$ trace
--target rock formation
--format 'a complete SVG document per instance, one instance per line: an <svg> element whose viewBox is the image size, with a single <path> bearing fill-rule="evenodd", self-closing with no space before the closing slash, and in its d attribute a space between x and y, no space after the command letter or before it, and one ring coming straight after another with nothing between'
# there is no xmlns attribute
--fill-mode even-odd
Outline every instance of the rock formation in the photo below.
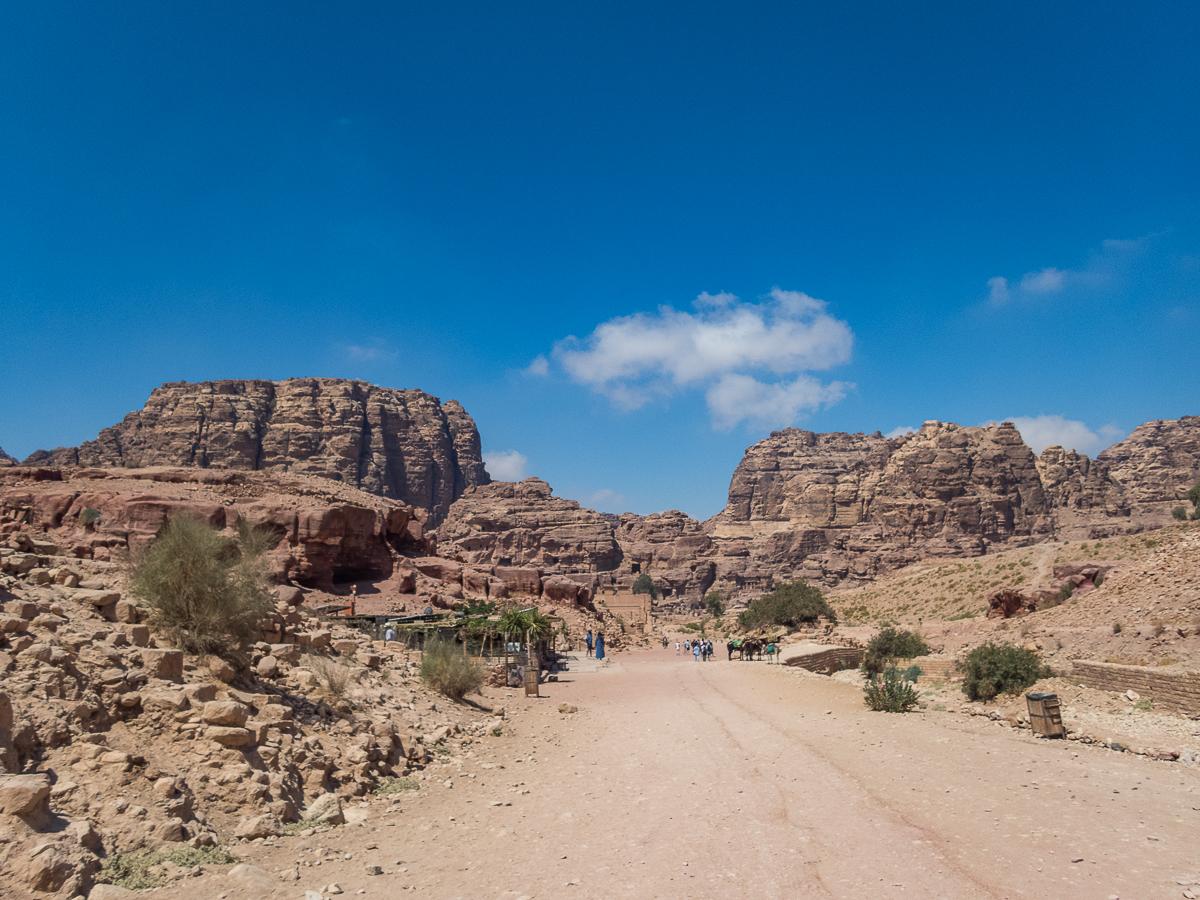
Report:
<svg viewBox="0 0 1200 900"><path fill-rule="evenodd" d="M16 465L18 461L13 457L8 454L0 447L0 466L7 466Z"/></svg>
<svg viewBox="0 0 1200 900"><path fill-rule="evenodd" d="M390 577L401 554L426 553L432 548L424 533L425 513L392 501L372 498L371 506L324 497L285 504L277 499L235 501L172 496L125 489L103 490L109 472L85 469L84 480L41 490L0 484L0 519L48 532L56 531L67 555L77 559L116 561L148 546L166 521L177 514L192 514L218 529L233 528L242 520L275 534L277 542L267 559L269 574L279 583L291 580L307 587L331 590L335 581ZM241 473L196 472L187 470L146 471L168 483L219 481L226 487L252 486ZM22 469L12 469L18 478Z"/></svg>
<svg viewBox="0 0 1200 900"><path fill-rule="evenodd" d="M609 521L593 511L583 508L575 501L554 497L550 485L538 478L528 478L519 483L499 482L467 488L436 532L444 554L456 556L472 566L528 566L554 569L560 572L588 573L616 569L622 558Z"/></svg>
<svg viewBox="0 0 1200 900"><path fill-rule="evenodd" d="M1169 509L1184 500L1189 489L1200 481L1200 416L1185 416L1177 420L1159 420L1147 422L1139 426L1124 440L1101 452L1097 460L1106 465L1114 479L1121 484L1130 502L1169 514Z"/></svg>
<svg viewBox="0 0 1200 900"><path fill-rule="evenodd" d="M1011 423L970 429L949 423L927 422L919 433L889 440L881 435L817 434L792 428L777 432L750 448L732 477L728 507L706 525L721 555L743 561L726 565L718 584L736 590L747 585L737 576L749 572L758 583L764 568L777 578L803 577L829 584L870 578L929 555L980 555L993 545L1029 543L1053 532L1050 508L1033 455Z"/></svg>
<svg viewBox="0 0 1200 900"><path fill-rule="evenodd" d="M172 382L154 390L145 406L79 447L36 452L25 462L30 465L83 466L187 466L316 474L427 510L433 522L439 522L466 488L488 483L480 452L480 440L474 421L456 401L443 403L422 391L382 388L362 382L327 378L302 378L276 382L261 380L226 380L200 383Z"/></svg>

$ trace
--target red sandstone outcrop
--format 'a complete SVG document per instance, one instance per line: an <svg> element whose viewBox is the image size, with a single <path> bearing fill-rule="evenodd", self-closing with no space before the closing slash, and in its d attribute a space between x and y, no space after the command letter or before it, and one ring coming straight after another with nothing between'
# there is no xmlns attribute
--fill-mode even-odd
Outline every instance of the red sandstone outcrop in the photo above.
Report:
<svg viewBox="0 0 1200 900"><path fill-rule="evenodd" d="M12 466L18 464L18 460L8 454L0 447L0 466Z"/></svg>
<svg viewBox="0 0 1200 900"><path fill-rule="evenodd" d="M467 488L438 529L437 535L443 555L458 557L471 566L527 566L551 568L561 572L586 572L607 571L617 568L621 558L621 551L605 518L571 500L554 497L550 485L538 478L528 478L519 483L501 482Z"/></svg>
<svg viewBox="0 0 1200 900"><path fill-rule="evenodd" d="M622 551L624 571L651 574L659 592L668 600L684 596L700 599L716 579L716 564L713 559L715 546L700 524L677 509L648 516L622 515L614 533Z"/></svg>
<svg viewBox="0 0 1200 900"><path fill-rule="evenodd" d="M261 380L226 380L200 383L172 382L154 390L145 406L79 447L36 452L25 462L35 466L187 466L309 474L335 479L357 488L428 510L435 524L444 517L452 502L469 487L489 482L480 453L480 440L474 421L456 401L442 402L418 390L382 388L364 382L327 378L302 378L276 382Z"/></svg>
<svg viewBox="0 0 1200 900"><path fill-rule="evenodd" d="M50 533L74 558L106 561L126 558L129 552L147 547L169 517L184 513L195 515L216 528L234 528L243 519L276 535L279 544L268 555L270 574L278 581L293 580L307 587L331 589L334 582L369 576L385 578L393 572L395 558L402 554L427 553L433 545L424 537L423 512L386 499L370 498L370 507L348 502L300 502L293 504L250 496L243 502L217 498L177 497L126 490L103 490L108 476L125 477L124 471L81 470L60 485L35 489L17 483L24 470L15 467L0 485L0 517ZM248 494L261 487L243 474L184 470L138 473L161 476L163 483L203 483L217 476L228 485L241 479Z"/></svg>

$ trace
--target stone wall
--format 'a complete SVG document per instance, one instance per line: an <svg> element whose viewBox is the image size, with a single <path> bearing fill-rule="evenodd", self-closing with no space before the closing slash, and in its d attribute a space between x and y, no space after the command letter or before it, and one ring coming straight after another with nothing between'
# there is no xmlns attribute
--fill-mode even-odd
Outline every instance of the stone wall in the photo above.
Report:
<svg viewBox="0 0 1200 900"><path fill-rule="evenodd" d="M1152 699L1158 709L1200 718L1200 672L1192 671L1185 672L1169 671L1151 667L1121 665L1091 661L1075 661L1073 665L1073 675L1082 680L1087 687L1104 691L1123 692L1131 690L1144 697Z"/></svg>
<svg viewBox="0 0 1200 900"><path fill-rule="evenodd" d="M799 667L822 674L832 674L841 670L858 668L861 664L864 655L862 649L833 646L821 651L794 656L785 660L786 665Z"/></svg>

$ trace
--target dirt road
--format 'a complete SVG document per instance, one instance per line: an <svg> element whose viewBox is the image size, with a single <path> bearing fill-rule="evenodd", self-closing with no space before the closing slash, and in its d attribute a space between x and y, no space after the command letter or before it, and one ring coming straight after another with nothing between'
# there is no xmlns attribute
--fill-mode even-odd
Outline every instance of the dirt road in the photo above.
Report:
<svg viewBox="0 0 1200 900"><path fill-rule="evenodd" d="M936 714L891 715L866 712L855 688L764 663L696 662L676 654L673 647L622 655L601 669L583 660L538 699L491 694L508 705L510 734L468 747L468 756L428 769L429 780L394 804L382 797L351 811L360 821L327 833L248 849L250 860L280 880L280 895L300 897L336 882L348 895L391 898L410 890L440 898L752 897L757 898L971 897L1176 898L1200 877L1200 779L1196 769L1033 737L998 726ZM206 875L160 892L160 896L262 896L225 875ZM579 705L576 715L559 715L561 702ZM366 865L379 865L385 874L366 876Z"/></svg>

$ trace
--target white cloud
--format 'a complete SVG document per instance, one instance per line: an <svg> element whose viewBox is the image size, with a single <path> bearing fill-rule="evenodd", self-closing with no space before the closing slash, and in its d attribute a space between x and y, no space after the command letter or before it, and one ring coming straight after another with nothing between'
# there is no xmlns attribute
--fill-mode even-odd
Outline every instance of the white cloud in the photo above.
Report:
<svg viewBox="0 0 1200 900"><path fill-rule="evenodd" d="M706 400L716 428L727 429L742 421L767 427L795 421L803 412L836 402L845 396L846 389L854 386L837 381L827 385L808 375L801 375L790 382L764 383L746 375L733 373L722 376L706 393Z"/></svg>
<svg viewBox="0 0 1200 900"><path fill-rule="evenodd" d="M1062 290L1068 273L1053 267L1049 267L1037 273L1027 273L1021 278L1020 286L1023 291L1032 294L1044 294L1057 292Z"/></svg>
<svg viewBox="0 0 1200 900"><path fill-rule="evenodd" d="M1112 445L1122 440L1127 436L1127 432L1114 424L1108 424L1100 427L1098 430L1102 445L1099 449L1103 450Z"/></svg>
<svg viewBox="0 0 1200 900"><path fill-rule="evenodd" d="M618 406L630 410L686 389L704 389L717 427L729 427L745 419L776 425L791 424L801 411L842 398L846 385L824 385L805 373L829 368L849 361L854 336L848 324L829 315L825 303L803 293L775 288L759 303L745 303L729 293L699 295L691 312L664 306L652 314L639 313L602 322L585 340L570 336L556 344L552 355L574 380L608 397Z"/></svg>
<svg viewBox="0 0 1200 900"><path fill-rule="evenodd" d="M538 354L525 370L527 374L538 376L546 376L549 372L549 363L547 358L543 355Z"/></svg>
<svg viewBox="0 0 1200 900"><path fill-rule="evenodd" d="M885 434L885 438L894 439L909 434L915 433L920 430L916 427L910 426L898 426Z"/></svg>
<svg viewBox="0 0 1200 900"><path fill-rule="evenodd" d="M1006 278L1002 276L996 276L987 281L990 290L989 297L990 302L995 305L1001 305L1008 302L1010 297Z"/></svg>
<svg viewBox="0 0 1200 900"><path fill-rule="evenodd" d="M624 494L605 488L584 496L585 503L588 507L605 512L621 512L625 511L626 500Z"/></svg>
<svg viewBox="0 0 1200 900"><path fill-rule="evenodd" d="M520 481L526 477L527 457L523 454L514 450L483 453L485 467L492 478L498 481Z"/></svg>
<svg viewBox="0 0 1200 900"><path fill-rule="evenodd" d="M1002 306L1014 300L1035 300L1068 291L1076 293L1102 290L1120 283L1135 261L1150 251L1156 235L1131 240L1109 239L1102 241L1100 250L1091 252L1085 265L1076 269L1061 269L1054 266L1026 273L1013 285L1005 276L996 276L988 279L989 301L993 306Z"/></svg>
<svg viewBox="0 0 1200 900"><path fill-rule="evenodd" d="M344 348L348 359L355 361L375 361L392 357L391 352L379 346L370 346L348 345Z"/></svg>

